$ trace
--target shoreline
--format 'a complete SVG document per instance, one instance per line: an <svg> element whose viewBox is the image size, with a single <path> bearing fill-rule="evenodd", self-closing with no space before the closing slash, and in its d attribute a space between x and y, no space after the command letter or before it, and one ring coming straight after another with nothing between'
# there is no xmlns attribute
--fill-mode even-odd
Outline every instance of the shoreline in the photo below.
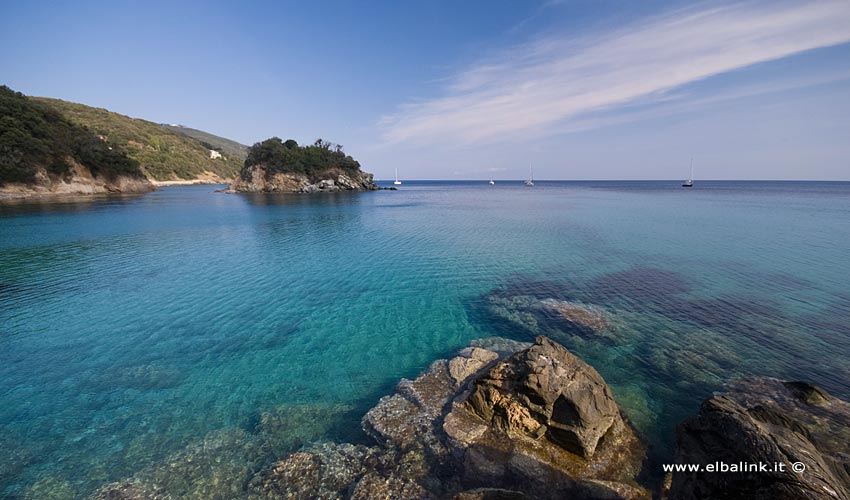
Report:
<svg viewBox="0 0 850 500"><path fill-rule="evenodd" d="M46 190L42 191L38 190L15 190L17 189L4 190L0 189L0 202L36 200L42 201L49 200L56 200L69 198L80 199L88 199L106 196L115 196L138 195L153 192L160 188L175 186L204 185L224 185L228 184L228 180L198 179L187 179L163 181L151 180L147 180L153 189L120 191L109 191L109 190L85 192L52 191Z"/></svg>
<svg viewBox="0 0 850 500"><path fill-rule="evenodd" d="M180 180L172 180L166 181L150 180L151 184L158 188L161 187L180 186L191 185L209 185L228 184L227 180L198 179L182 179Z"/></svg>

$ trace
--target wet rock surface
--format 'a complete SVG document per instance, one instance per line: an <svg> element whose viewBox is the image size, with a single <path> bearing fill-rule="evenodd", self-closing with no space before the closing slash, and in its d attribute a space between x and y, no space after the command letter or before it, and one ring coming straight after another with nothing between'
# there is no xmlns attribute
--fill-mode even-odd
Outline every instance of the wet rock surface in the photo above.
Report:
<svg viewBox="0 0 850 500"><path fill-rule="evenodd" d="M708 400L702 405L698 415L685 420L678 428L676 462L689 464L744 463L785 464L785 470L716 473L698 472L675 472L672 477L668 499L736 498L781 500L790 499L850 499L850 404L833 397L818 387L802 382L787 382L765 377L752 377L737 380L729 384L727 391ZM792 468L793 463L803 463L805 471L796 473Z"/></svg>

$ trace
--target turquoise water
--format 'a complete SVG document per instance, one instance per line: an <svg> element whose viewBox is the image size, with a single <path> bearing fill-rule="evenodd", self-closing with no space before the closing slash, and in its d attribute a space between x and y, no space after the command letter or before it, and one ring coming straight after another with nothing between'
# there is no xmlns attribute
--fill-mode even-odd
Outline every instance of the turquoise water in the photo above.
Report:
<svg viewBox="0 0 850 500"><path fill-rule="evenodd" d="M0 496L12 498L83 498L102 484L137 474L163 478L167 470L184 475L174 494L202 497L193 484L220 472L213 464L194 471L173 467L209 439L235 468L224 476L238 483L274 457L315 439L362 440L358 418L402 377L413 377L435 358L446 356L476 338L498 335L527 340L540 333L551 335L594 365L610 384L629 417L652 442L656 461L670 455L674 425L730 376L758 374L813 381L842 398L850 395L850 183L703 182L690 191L673 182L540 182L532 189L513 183L408 183L398 191L304 196L219 194L208 186L171 187L139 197L0 206L0 448ZM549 297L603 307L615 326L613 335L600 336L579 332L541 315L529 304Z"/></svg>

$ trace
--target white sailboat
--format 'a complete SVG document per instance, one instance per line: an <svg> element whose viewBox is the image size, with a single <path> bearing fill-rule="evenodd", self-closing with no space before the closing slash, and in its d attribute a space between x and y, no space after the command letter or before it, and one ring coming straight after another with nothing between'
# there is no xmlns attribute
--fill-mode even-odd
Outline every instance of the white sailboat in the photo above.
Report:
<svg viewBox="0 0 850 500"><path fill-rule="evenodd" d="M401 185L402 183L398 178L398 171L396 167L395 172L395 176L394 185Z"/></svg>
<svg viewBox="0 0 850 500"><path fill-rule="evenodd" d="M531 163L529 167L530 171L530 176L528 180L524 181L524 185L528 187L530 187L534 186L533 177L533 167Z"/></svg>
<svg viewBox="0 0 850 500"><path fill-rule="evenodd" d="M491 179L489 182L489 183L491 186L495 184L494 180Z"/></svg>
<svg viewBox="0 0 850 500"><path fill-rule="evenodd" d="M687 180L683 182L682 187L689 187L687 188L693 187L694 183L693 178L693 158L691 158L690 169L690 176Z"/></svg>

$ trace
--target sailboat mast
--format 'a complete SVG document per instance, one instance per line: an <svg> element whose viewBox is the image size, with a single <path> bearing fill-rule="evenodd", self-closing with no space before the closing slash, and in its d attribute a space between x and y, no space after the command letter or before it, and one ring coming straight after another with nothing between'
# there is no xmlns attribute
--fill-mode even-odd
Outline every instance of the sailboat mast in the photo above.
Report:
<svg viewBox="0 0 850 500"><path fill-rule="evenodd" d="M692 180L693 180L693 158L691 158L690 165L690 175L689 179Z"/></svg>

